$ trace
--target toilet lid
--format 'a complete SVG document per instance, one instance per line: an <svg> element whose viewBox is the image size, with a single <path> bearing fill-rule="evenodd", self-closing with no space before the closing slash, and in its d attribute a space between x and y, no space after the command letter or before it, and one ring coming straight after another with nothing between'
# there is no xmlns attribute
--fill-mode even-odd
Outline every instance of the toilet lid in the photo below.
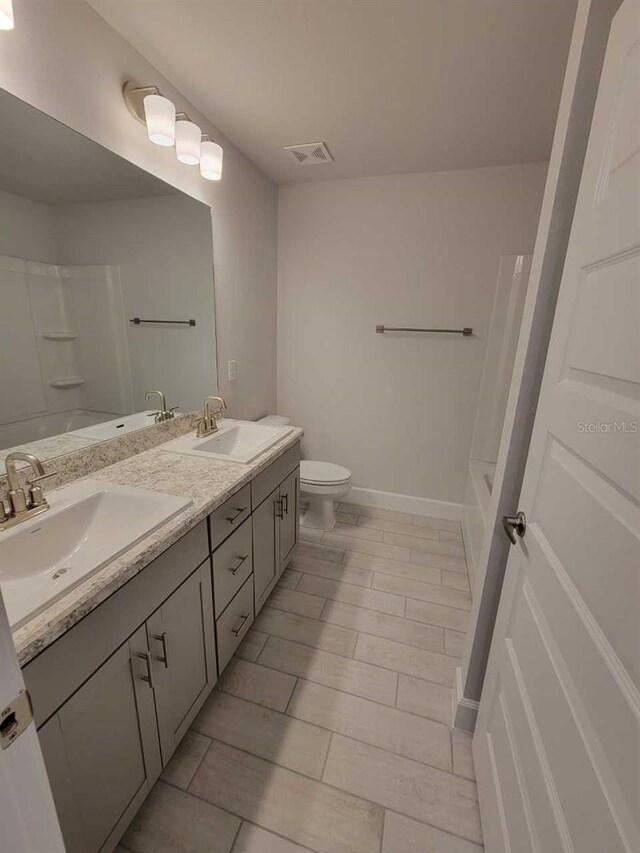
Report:
<svg viewBox="0 0 640 853"><path fill-rule="evenodd" d="M345 483L351 479L351 472L345 467L326 462L312 461L305 460L300 463L300 473L301 481L316 485Z"/></svg>

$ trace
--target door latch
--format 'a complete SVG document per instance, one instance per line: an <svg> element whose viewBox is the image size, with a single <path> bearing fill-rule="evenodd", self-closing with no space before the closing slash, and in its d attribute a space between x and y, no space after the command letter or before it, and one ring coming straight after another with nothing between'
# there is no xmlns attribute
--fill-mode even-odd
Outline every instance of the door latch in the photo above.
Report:
<svg viewBox="0 0 640 853"><path fill-rule="evenodd" d="M521 510L514 517L508 516L503 516L502 521L504 531L512 544L516 544L517 540L517 537L524 537L526 530L526 516Z"/></svg>
<svg viewBox="0 0 640 853"><path fill-rule="evenodd" d="M31 722L33 718L31 702L28 692L23 689L14 700L7 706L0 711L0 746L2 750L9 748L13 743L28 726Z"/></svg>

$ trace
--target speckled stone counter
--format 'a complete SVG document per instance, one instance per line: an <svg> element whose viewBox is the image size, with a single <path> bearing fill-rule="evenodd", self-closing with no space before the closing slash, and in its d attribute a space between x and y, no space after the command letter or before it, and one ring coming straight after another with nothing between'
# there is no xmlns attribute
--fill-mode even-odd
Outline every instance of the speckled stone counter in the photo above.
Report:
<svg viewBox="0 0 640 853"><path fill-rule="evenodd" d="M13 635L19 661L23 666L84 617L225 501L301 439L303 431L295 427L286 437L248 464L233 463L165 452L158 446L91 474L89 479L101 479L124 485L143 488L191 498L192 505L83 582L24 625L16 629Z"/></svg>

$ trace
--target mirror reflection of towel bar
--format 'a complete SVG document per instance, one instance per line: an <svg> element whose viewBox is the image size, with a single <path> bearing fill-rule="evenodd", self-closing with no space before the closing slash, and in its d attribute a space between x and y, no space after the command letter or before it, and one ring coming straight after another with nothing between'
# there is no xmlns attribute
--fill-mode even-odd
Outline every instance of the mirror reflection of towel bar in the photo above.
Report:
<svg viewBox="0 0 640 853"><path fill-rule="evenodd" d="M160 324L183 325L187 325L192 327L196 326L196 319L182 320L166 320L146 319L142 319L138 317L130 318L129 322L136 325L145 324Z"/></svg>
<svg viewBox="0 0 640 853"><path fill-rule="evenodd" d="M467 327L460 329L447 329L425 328L401 327L392 327L381 325L376 325L376 333L395 332L416 332L439 333L444 333L461 334L464 336L471 336L474 329Z"/></svg>

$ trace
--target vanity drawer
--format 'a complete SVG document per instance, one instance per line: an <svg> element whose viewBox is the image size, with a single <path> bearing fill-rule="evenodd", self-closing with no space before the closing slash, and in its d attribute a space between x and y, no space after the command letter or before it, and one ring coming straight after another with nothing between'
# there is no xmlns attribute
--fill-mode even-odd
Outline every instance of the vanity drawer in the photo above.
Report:
<svg viewBox="0 0 640 853"><path fill-rule="evenodd" d="M250 514L251 510L251 486L247 484L209 516L210 542L211 551L215 550L229 535L235 531Z"/></svg>
<svg viewBox="0 0 640 853"><path fill-rule="evenodd" d="M236 593L251 574L253 570L252 537L252 530L251 521L247 520L216 550L213 556L213 578L215 609L215 617L219 616L227 606Z"/></svg>
<svg viewBox="0 0 640 853"><path fill-rule="evenodd" d="M251 481L251 491L252 509L256 509L287 476L299 465L301 456L300 441L296 443Z"/></svg>
<svg viewBox="0 0 640 853"><path fill-rule="evenodd" d="M218 673L221 674L238 646L254 620L253 591L253 576L251 575L245 582L237 594L220 617L216 621L216 627L218 662Z"/></svg>

